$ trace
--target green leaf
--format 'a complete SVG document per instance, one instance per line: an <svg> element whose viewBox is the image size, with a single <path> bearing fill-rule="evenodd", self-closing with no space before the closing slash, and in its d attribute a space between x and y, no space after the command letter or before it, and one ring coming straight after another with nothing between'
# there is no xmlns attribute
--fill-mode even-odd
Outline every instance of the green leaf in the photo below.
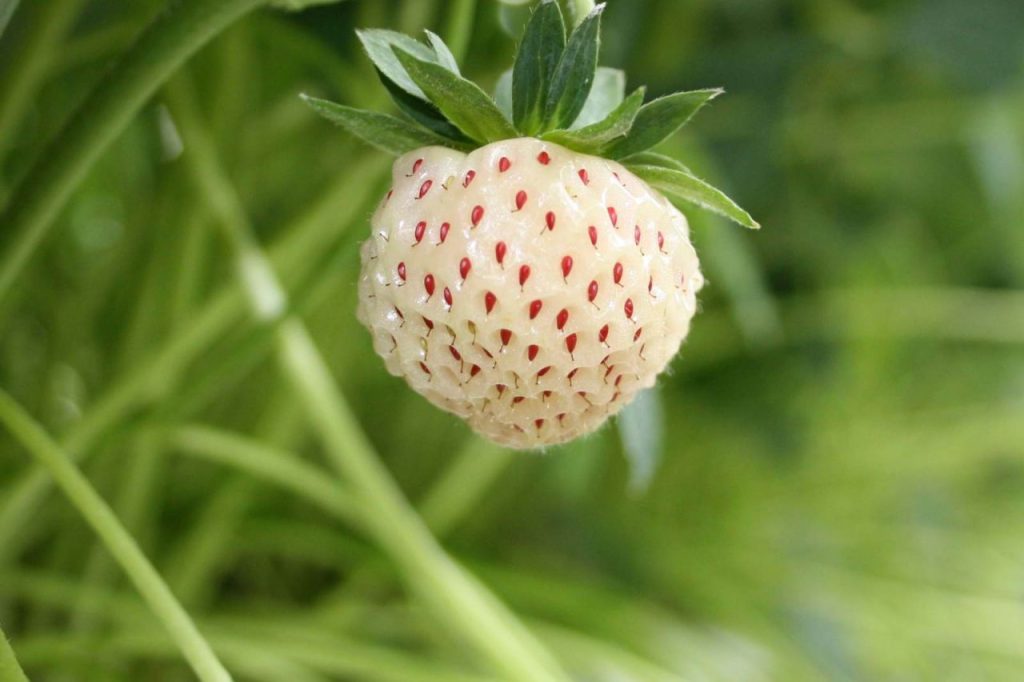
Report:
<svg viewBox="0 0 1024 682"><path fill-rule="evenodd" d="M582 110L570 128L575 129L582 128L598 122L607 117L615 108L619 106L625 97L626 76L622 70L605 67L598 67L592 87Z"/></svg>
<svg viewBox="0 0 1024 682"><path fill-rule="evenodd" d="M462 149L466 148L406 121L386 114L361 110L302 94L301 99L323 117L341 126L353 135L386 152L395 155L400 155L421 147L438 145Z"/></svg>
<svg viewBox="0 0 1024 682"><path fill-rule="evenodd" d="M426 100L426 96L401 65L393 49L395 47L402 49L419 59L431 62L438 62L438 57L433 49L404 34L384 29L362 29L356 31L358 37L371 60L378 70L386 84L389 80L405 92L419 99Z"/></svg>
<svg viewBox="0 0 1024 682"><path fill-rule="evenodd" d="M654 147L686 124L700 108L723 92L720 88L676 93L653 100L642 107L628 136L610 146L606 153L610 158L621 159Z"/></svg>
<svg viewBox="0 0 1024 682"><path fill-rule="evenodd" d="M512 90L513 73L512 69L507 69L499 78L495 86L494 100L497 106L507 118L511 119L513 115L513 106L512 101L513 97Z"/></svg>
<svg viewBox="0 0 1024 682"><path fill-rule="evenodd" d="M693 175L689 168L681 162L674 158L663 154L647 151L632 155L621 161L626 165L643 165L656 166L680 171Z"/></svg>
<svg viewBox="0 0 1024 682"><path fill-rule="evenodd" d="M655 188L684 201L691 203L728 218L745 227L758 230L761 226L745 211L722 192L688 172L650 165L629 165L625 166L637 176Z"/></svg>
<svg viewBox="0 0 1024 682"><path fill-rule="evenodd" d="M414 82L452 123L473 140L483 143L517 137L518 134L493 101L479 86L435 63L419 59L396 46L395 53L400 63Z"/></svg>
<svg viewBox="0 0 1024 682"><path fill-rule="evenodd" d="M595 76L597 65L600 37L600 20L605 4L601 4L596 7L576 29L569 38L551 80L544 112L545 129L569 128L582 110L590 92Z"/></svg>
<svg viewBox="0 0 1024 682"><path fill-rule="evenodd" d="M460 75L460 70L457 61L445 42L436 34L429 30L424 30L433 49L438 63L455 73Z"/></svg>
<svg viewBox="0 0 1024 682"><path fill-rule="evenodd" d="M616 420L622 445L630 465L630 475L629 488L635 493L642 493L648 488L655 474L662 455L664 444L663 428L664 416L660 395L655 387L639 392L634 400L619 413Z"/></svg>
<svg viewBox="0 0 1024 682"><path fill-rule="evenodd" d="M629 132L635 118L643 103L645 88L641 87L636 90L603 120L578 130L561 130L545 133L542 138L583 153L598 154L612 141L625 135Z"/></svg>
<svg viewBox="0 0 1024 682"><path fill-rule="evenodd" d="M444 137L457 141L469 141L461 131L453 125L435 105L428 101L414 96L401 89L397 84L380 73L382 82L395 103L401 111L420 125Z"/></svg>
<svg viewBox="0 0 1024 682"><path fill-rule="evenodd" d="M514 62L512 83L513 121L516 127L526 135L534 135L542 126L551 77L558 65L565 48L565 28L559 6L551 0L545 0L534 11L527 25Z"/></svg>

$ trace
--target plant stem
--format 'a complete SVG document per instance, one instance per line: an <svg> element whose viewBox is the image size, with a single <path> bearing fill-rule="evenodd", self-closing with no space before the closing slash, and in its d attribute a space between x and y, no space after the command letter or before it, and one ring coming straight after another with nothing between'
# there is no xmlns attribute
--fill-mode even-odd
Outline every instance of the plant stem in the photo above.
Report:
<svg viewBox="0 0 1024 682"><path fill-rule="evenodd" d="M472 32L474 16L476 9L476 0L454 0L450 3L445 28L445 40L457 62L461 63L466 56Z"/></svg>
<svg viewBox="0 0 1024 682"><path fill-rule="evenodd" d="M56 55L55 47L65 34L78 12L82 0L53 0L28 7L33 20L26 31L26 36L16 51L0 71L0 147L5 150L15 143L17 128L40 83L48 73L51 61ZM9 8L0 5L0 35L9 16L5 18L3 13L12 12L18 3L14 1ZM5 6L8 0L0 0Z"/></svg>
<svg viewBox="0 0 1024 682"><path fill-rule="evenodd" d="M11 646L6 637L2 629L0 629L0 680L7 682L30 682L20 665ZM2 25L0 25L0 30L2 30Z"/></svg>
<svg viewBox="0 0 1024 682"><path fill-rule="evenodd" d="M276 330L275 339L279 365L324 443L333 465L349 484L355 497L372 514L363 514L368 530L396 564L410 586L450 629L511 679L523 682L561 681L567 679L553 658L511 612L444 552L404 497L367 440L340 391L332 380L330 371L301 321L288 315ZM184 157L195 173L197 188L220 218L220 224L239 264L238 275L248 294L253 313L261 320L271 320L285 313L288 305L286 292L278 282L272 266L259 249L240 198L218 162L217 153L199 117L186 81L181 81L169 88L170 101L189 151Z"/></svg>
<svg viewBox="0 0 1024 682"><path fill-rule="evenodd" d="M8 211L0 220L5 229L0 238L0 303L7 295L19 273L52 226L56 217L97 159L123 130L154 91L190 56L231 23L267 0L183 0L158 17L144 32L105 79L100 82L28 173L13 195Z"/></svg>
<svg viewBox="0 0 1024 682"><path fill-rule="evenodd" d="M504 470L515 456L512 451L498 447L476 436L471 436L468 444L460 451L444 474L437 480L419 505L423 519L437 536L445 536L479 502L482 495Z"/></svg>
<svg viewBox="0 0 1024 682"><path fill-rule="evenodd" d="M71 503L96 533L125 572L177 645L202 682L230 682L231 677L157 572L110 508L61 449L48 435L6 392L0 389L0 418L15 439L45 467Z"/></svg>

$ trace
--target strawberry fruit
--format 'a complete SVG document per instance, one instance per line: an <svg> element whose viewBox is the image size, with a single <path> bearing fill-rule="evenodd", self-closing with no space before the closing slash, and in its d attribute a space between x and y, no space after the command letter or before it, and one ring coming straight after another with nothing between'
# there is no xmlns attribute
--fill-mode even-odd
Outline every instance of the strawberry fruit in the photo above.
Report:
<svg viewBox="0 0 1024 682"><path fill-rule="evenodd" d="M531 448L564 442L594 430L657 379L686 337L703 281L684 215L662 194L715 211L751 228L758 225L737 205L674 160L647 151L677 130L720 90L676 93L644 104L644 89L609 99L607 86L591 95L595 82L608 82L610 71L597 66L601 6L568 35L556 1L541 1L528 22L512 70L502 80L495 100L462 76L445 43L428 31L429 46L397 33L379 29L358 34L405 119L303 96L314 109L375 146L397 155L391 187L373 217L371 237L363 244L358 315L389 371L438 406L467 420L475 431L508 447Z"/></svg>

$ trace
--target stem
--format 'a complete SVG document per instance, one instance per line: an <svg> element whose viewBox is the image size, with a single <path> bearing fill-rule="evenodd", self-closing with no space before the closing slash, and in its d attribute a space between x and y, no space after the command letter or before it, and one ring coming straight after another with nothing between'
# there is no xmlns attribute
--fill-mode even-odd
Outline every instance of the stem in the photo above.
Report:
<svg viewBox="0 0 1024 682"><path fill-rule="evenodd" d="M162 579L110 508L61 449L48 435L6 392L0 389L0 422L4 423L14 438L45 467L71 503L96 533L125 572L192 667L202 682L231 682L231 677Z"/></svg>
<svg viewBox="0 0 1024 682"><path fill-rule="evenodd" d="M0 680L7 682L30 682L20 665L11 646L6 637L2 629L0 629ZM0 23L0 32L3 27ZM4 18L0 16L0 22Z"/></svg>
<svg viewBox="0 0 1024 682"><path fill-rule="evenodd" d="M398 566L407 581L442 622L510 678L524 682L559 681L567 679L556 662L507 608L446 554L410 506L372 448L331 377L331 373L300 319L289 315L275 331L279 365L320 436L335 468L345 477L359 502L374 513L363 515L370 533ZM219 164L215 148L199 118L185 81L168 90L171 103L189 150L185 157L195 174L197 187L215 212L239 264L238 274L248 294L253 313L260 319L273 319L287 309L287 296L270 263L258 247L239 195Z"/></svg>
<svg viewBox="0 0 1024 682"><path fill-rule="evenodd" d="M34 7L29 6L29 10L37 10L29 27L24 41L18 46L18 50L4 66L0 80L0 146L7 149L15 144L17 128L39 85L49 71L51 61L56 55L55 47L65 34L76 15L83 0L52 0ZM3 34L4 25L9 17L2 16L6 12L13 12L17 2L13 2L9 8L0 6L0 34ZM0 0L0 3L7 4L7 0Z"/></svg>
<svg viewBox="0 0 1024 682"><path fill-rule="evenodd" d="M323 472L288 453L254 440L209 427L194 425L174 430L170 442L188 455L233 467L252 476L275 484L320 507L344 522L358 526L362 525L362 510L351 494L327 478Z"/></svg>
<svg viewBox="0 0 1024 682"><path fill-rule="evenodd" d="M190 56L231 23L267 0L184 0L159 16L145 31L117 65L70 118L67 125L41 156L14 193L7 214L0 219L5 228L0 241L0 303L5 298L21 270L53 225L55 218L96 160L123 130L155 90Z"/></svg>
<svg viewBox="0 0 1024 682"><path fill-rule="evenodd" d="M476 0L453 0L447 16L445 31L445 40L457 62L461 63L466 55L471 37L476 6Z"/></svg>
<svg viewBox="0 0 1024 682"><path fill-rule="evenodd" d="M437 536L446 536L458 522L465 518L469 510L478 504L482 495L506 468L515 456L512 451L500 448L475 436L471 436L470 441L456 457L454 461L428 492L419 506L423 519Z"/></svg>
<svg viewBox="0 0 1024 682"><path fill-rule="evenodd" d="M11 18L19 5L20 0L0 0L0 36L1 38Z"/></svg>

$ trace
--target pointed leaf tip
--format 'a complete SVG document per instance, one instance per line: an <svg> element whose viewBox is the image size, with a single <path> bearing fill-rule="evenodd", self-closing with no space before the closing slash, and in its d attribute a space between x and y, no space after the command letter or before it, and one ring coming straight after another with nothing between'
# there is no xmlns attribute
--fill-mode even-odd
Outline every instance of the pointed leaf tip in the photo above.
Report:
<svg viewBox="0 0 1024 682"><path fill-rule="evenodd" d="M340 126L353 135L383 151L397 156L424 146L445 146L458 149L466 149L465 145L442 137L402 119L382 113L360 110L333 102L317 98L301 93L300 98L315 111L328 120Z"/></svg>
<svg viewBox="0 0 1024 682"><path fill-rule="evenodd" d="M482 143L517 137L518 133L491 98L476 84L436 63L420 59L398 46L394 46L393 50L399 62L409 76L446 118L472 140Z"/></svg>

